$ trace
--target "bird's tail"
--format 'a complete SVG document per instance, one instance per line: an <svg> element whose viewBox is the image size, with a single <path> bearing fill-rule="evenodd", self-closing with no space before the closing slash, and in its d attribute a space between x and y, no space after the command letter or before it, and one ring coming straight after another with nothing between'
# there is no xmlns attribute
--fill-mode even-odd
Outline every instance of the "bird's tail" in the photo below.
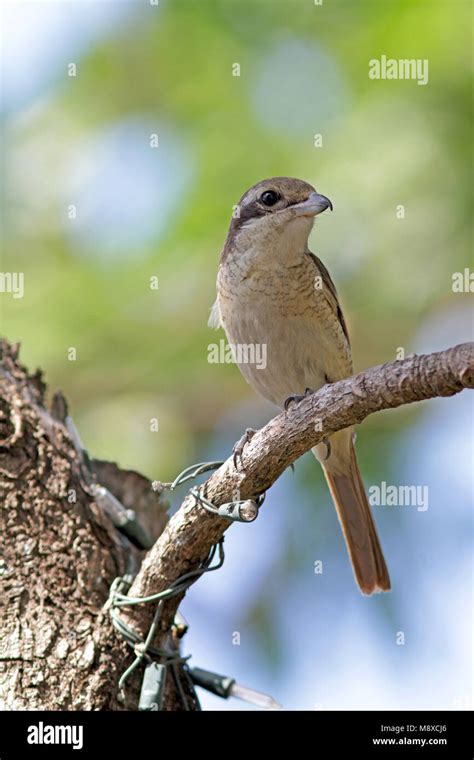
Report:
<svg viewBox="0 0 474 760"><path fill-rule="evenodd" d="M331 437L332 450L328 458L323 462L319 448L314 450L314 454L322 464L338 515L356 580L362 593L369 595L376 592L390 590L390 579L359 469L352 439L352 430L343 430Z"/></svg>

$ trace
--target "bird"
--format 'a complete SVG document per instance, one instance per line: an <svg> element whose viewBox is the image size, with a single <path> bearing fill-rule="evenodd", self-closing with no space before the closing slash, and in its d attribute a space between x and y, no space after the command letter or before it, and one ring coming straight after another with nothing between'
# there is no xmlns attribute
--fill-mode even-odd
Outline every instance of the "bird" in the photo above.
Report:
<svg viewBox="0 0 474 760"><path fill-rule="evenodd" d="M274 177L257 182L244 193L234 208L226 240L220 256L217 277L217 296L209 317L209 327L224 329L243 377L263 397L287 412L291 404L326 385L353 375L352 355L348 331L335 286L325 265L309 248L308 241L316 216L333 207L331 201L304 180L288 177ZM357 584L364 595L391 590L390 578L356 458L353 428L346 428L331 435L311 450L322 466L338 516ZM246 351L237 351L236 346L265 346L265 362L251 362ZM236 451L242 456L245 445L256 431L248 429Z"/></svg>

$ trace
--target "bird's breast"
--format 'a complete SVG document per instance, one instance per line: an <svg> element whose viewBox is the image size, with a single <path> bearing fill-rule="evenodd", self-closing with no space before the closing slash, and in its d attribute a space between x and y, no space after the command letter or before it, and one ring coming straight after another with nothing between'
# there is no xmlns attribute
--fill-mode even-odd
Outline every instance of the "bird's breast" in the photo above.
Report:
<svg viewBox="0 0 474 760"><path fill-rule="evenodd" d="M308 387L319 389L332 375L347 376L347 347L329 303L317 285L317 271L312 261L302 257L302 261L295 266L266 268L242 266L240 261L228 262L220 270L218 278L218 299L221 318L229 343L236 347L236 359L242 373L249 383L266 398L281 406L289 395L301 393ZM242 359L259 355L259 365ZM253 347L253 355L250 349L244 350L242 346Z"/></svg>

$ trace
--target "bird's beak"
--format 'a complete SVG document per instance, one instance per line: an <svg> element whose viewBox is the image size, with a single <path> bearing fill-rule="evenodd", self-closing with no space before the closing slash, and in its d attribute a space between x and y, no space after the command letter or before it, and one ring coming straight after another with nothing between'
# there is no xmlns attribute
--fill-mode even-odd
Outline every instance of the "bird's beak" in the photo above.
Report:
<svg viewBox="0 0 474 760"><path fill-rule="evenodd" d="M294 212L298 216L316 216L329 208L333 210L332 202L325 196L315 192L312 192L306 201L297 204L292 207Z"/></svg>

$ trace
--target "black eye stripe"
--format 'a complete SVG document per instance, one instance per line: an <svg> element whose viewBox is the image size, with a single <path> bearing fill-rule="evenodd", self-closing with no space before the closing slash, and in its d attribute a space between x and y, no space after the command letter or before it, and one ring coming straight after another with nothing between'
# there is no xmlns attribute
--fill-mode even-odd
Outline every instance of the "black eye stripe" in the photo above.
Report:
<svg viewBox="0 0 474 760"><path fill-rule="evenodd" d="M231 221L231 229L235 231L242 227L248 221L266 216L272 209L272 206L265 205L262 201L262 196L266 193L271 193L277 196L274 205L279 201L282 200L282 196L275 191L266 190L262 192L258 197L250 202L242 203L238 208L238 213L234 215Z"/></svg>

